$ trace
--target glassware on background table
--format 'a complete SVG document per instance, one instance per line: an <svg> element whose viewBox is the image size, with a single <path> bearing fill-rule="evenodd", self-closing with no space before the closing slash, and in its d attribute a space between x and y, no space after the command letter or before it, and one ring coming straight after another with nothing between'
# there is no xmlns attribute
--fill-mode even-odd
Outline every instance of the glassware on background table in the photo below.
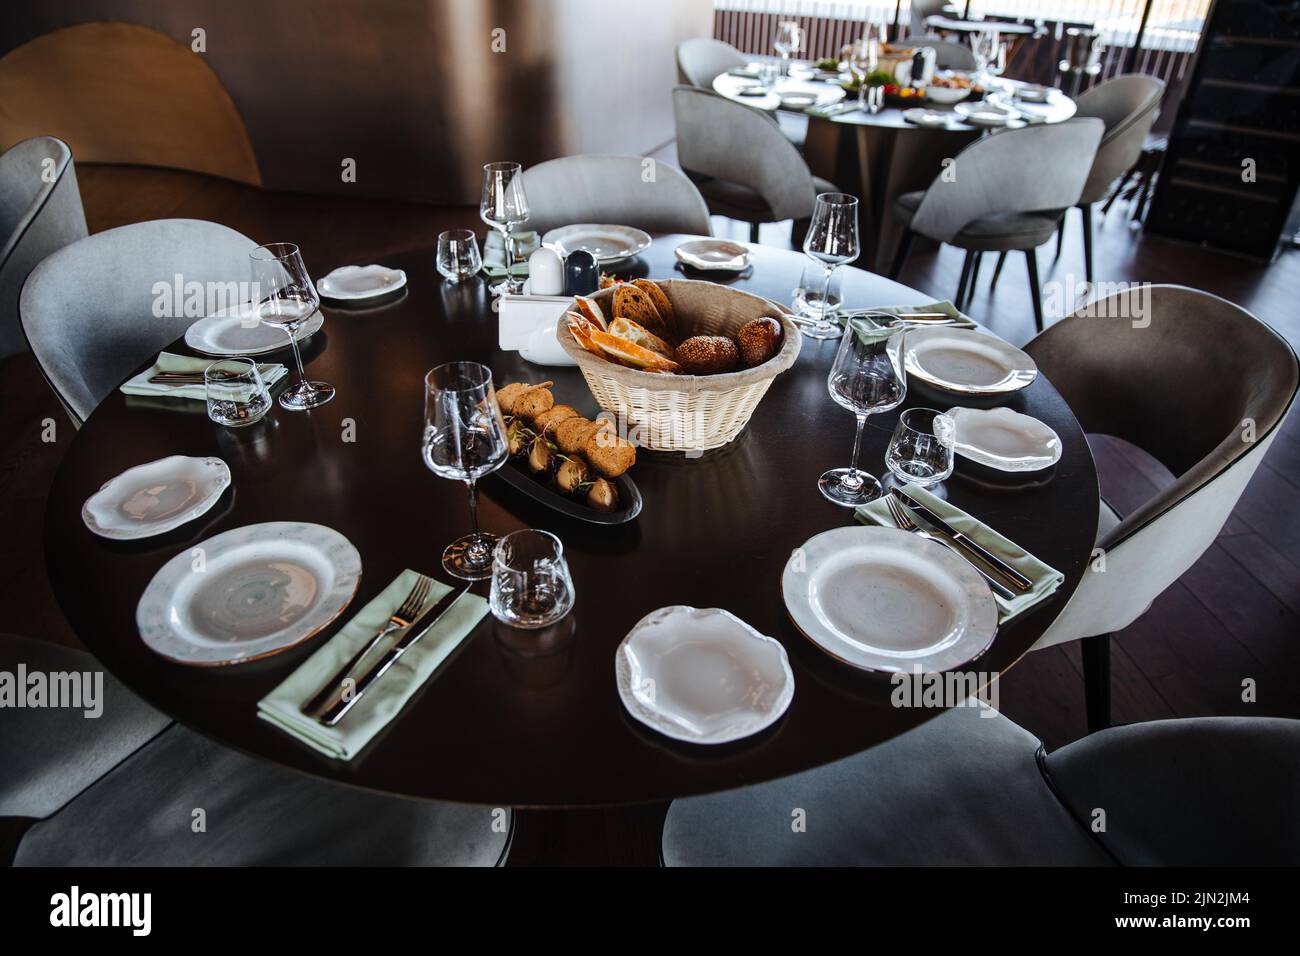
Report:
<svg viewBox="0 0 1300 956"><path fill-rule="evenodd" d="M299 383L284 390L279 397L280 406L290 410L305 410L325 404L336 395L334 386L324 382L307 380L295 333L319 310L319 297L297 246L291 243L278 242L256 247L250 254L254 281L260 298L257 310L258 316L266 324L282 328L288 334L299 376Z"/></svg>
<svg viewBox="0 0 1300 956"><path fill-rule="evenodd" d="M878 68L880 46L878 40L865 36L851 45L848 61L850 72L858 85L858 107L864 110L868 108L867 91L867 77ZM871 25L867 27L869 34Z"/></svg>
<svg viewBox="0 0 1300 956"><path fill-rule="evenodd" d="M823 293L821 297L822 311L816 320L803 320L799 324L803 336L815 339L838 338L843 332L829 305L829 292L834 271L839 265L856 260L860 251L857 198L843 193L824 193L817 196L811 222L803 244L804 253L822 266Z"/></svg>
<svg viewBox="0 0 1300 956"><path fill-rule="evenodd" d="M458 281L471 278L478 273L482 266L482 261L475 234L469 229L458 229L441 232L438 237L437 256L437 270L448 281Z"/></svg>
<svg viewBox="0 0 1300 956"><path fill-rule="evenodd" d="M885 459L887 467L899 481L929 488L947 479L953 473L954 457L955 422L950 416L935 409L923 408L909 408L901 414L888 446Z"/></svg>
<svg viewBox="0 0 1300 956"><path fill-rule="evenodd" d="M999 34L995 29L977 31L971 35L971 41L972 51L976 60L976 77L986 82L990 75L989 66L997 60L1000 41Z"/></svg>
<svg viewBox="0 0 1300 956"><path fill-rule="evenodd" d="M827 315L835 317L843 303L841 290L842 282L841 274L837 271L832 274L829 286L826 282L825 272L821 265L810 262L803 267L798 286L792 291L792 307L797 315L813 321L819 320L823 313L823 298Z"/></svg>
<svg viewBox="0 0 1300 956"><path fill-rule="evenodd" d="M779 22L773 46L780 57L782 75L788 75L791 56L796 53L800 52L803 46L804 31L797 21L789 20Z"/></svg>
<svg viewBox="0 0 1300 956"><path fill-rule="evenodd" d="M225 426L235 428L253 424L262 419L271 406L270 395L254 360L246 358L233 358L214 362L205 369L204 378L208 419Z"/></svg>
<svg viewBox="0 0 1300 956"><path fill-rule="evenodd" d="M768 90L775 88L780 80L782 67L780 61L765 60L758 67L758 83Z"/></svg>
<svg viewBox="0 0 1300 956"><path fill-rule="evenodd" d="M906 377L900 353L903 332L897 327L883 327L872 321L869 313L849 319L828 379L828 389L833 400L856 415L857 423L850 467L828 470L819 479L818 488L826 498L839 505L856 508L881 496L881 486L877 478L857 468L863 429L868 416L890 410L902 403L906 393Z"/></svg>
<svg viewBox="0 0 1300 956"><path fill-rule="evenodd" d="M480 212L483 221L499 231L503 238L505 276L502 281L492 286L491 290L494 294L517 293L522 289L522 281L512 274L515 257L511 230L528 219L529 211L522 179L522 166L513 162L495 162L484 165Z"/></svg>
<svg viewBox="0 0 1300 956"><path fill-rule="evenodd" d="M451 575L468 580L481 580L490 577L496 537L478 529L476 481L502 466L509 456L505 428L496 399L490 369L475 362L451 362L430 370L425 377L425 419L422 443L422 456L427 467L441 477L464 481L468 487L471 525L471 532L447 546L443 553L443 566Z"/></svg>
<svg viewBox="0 0 1300 956"><path fill-rule="evenodd" d="M497 542L493 558L489 605L494 616L503 623L517 628L540 628L555 624L568 614L574 603L574 588L560 539L546 531L526 529L507 534Z"/></svg>

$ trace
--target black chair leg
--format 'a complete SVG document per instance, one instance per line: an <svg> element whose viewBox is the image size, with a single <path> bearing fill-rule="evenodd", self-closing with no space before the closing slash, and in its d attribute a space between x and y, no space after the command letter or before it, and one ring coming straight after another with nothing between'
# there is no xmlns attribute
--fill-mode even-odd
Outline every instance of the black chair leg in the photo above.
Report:
<svg viewBox="0 0 1300 956"><path fill-rule="evenodd" d="M908 228L900 238L889 275L890 279L897 279L908 256L914 239L914 233Z"/></svg>
<svg viewBox="0 0 1300 956"><path fill-rule="evenodd" d="M991 293L995 288L1008 254L1006 251L1000 252L996 263L994 272L991 279L989 288Z"/></svg>
<svg viewBox="0 0 1300 956"><path fill-rule="evenodd" d="M965 306L959 306L959 310L963 308L968 309L973 299L982 262L982 252L976 252L974 258L972 265L971 273L967 287Z"/></svg>
<svg viewBox="0 0 1300 956"><path fill-rule="evenodd" d="M1026 260L1031 297L1037 332L1043 331L1044 327L1040 284L1039 283L1035 248L1023 250Z"/></svg>
<svg viewBox="0 0 1300 956"><path fill-rule="evenodd" d="M749 241L752 243L759 243L759 236L760 224L757 222L750 222L750 228Z"/></svg>
<svg viewBox="0 0 1300 956"><path fill-rule="evenodd" d="M1082 217L1084 250L1085 256L1085 274L1087 282L1091 288L1094 280L1093 257L1093 217L1091 204L1084 204L1079 206Z"/></svg>
<svg viewBox="0 0 1300 956"><path fill-rule="evenodd" d="M1149 171L1145 174L1137 207L1132 216L1133 221L1141 222L1144 218L1148 201L1151 193L1154 179L1154 174Z"/></svg>
<svg viewBox="0 0 1300 956"><path fill-rule="evenodd" d="M960 305L964 300L967 285L969 278L974 257L974 253L967 250L962 268L957 293L953 304L960 309Z"/></svg>
<svg viewBox="0 0 1300 956"><path fill-rule="evenodd" d="M1111 699L1110 634L1084 638L1081 643L1085 691L1085 698L1088 732L1093 733L1111 726Z"/></svg>
<svg viewBox="0 0 1300 956"><path fill-rule="evenodd" d="M1062 216L1060 223L1058 224L1056 250L1053 258L1053 262L1058 261L1062 253L1063 237L1065 229L1065 220L1068 213Z"/></svg>
<svg viewBox="0 0 1300 956"><path fill-rule="evenodd" d="M1131 179L1136 175L1141 164L1141 160L1138 160L1125 174L1117 186L1108 198L1102 208L1102 216L1105 217L1113 205L1121 195Z"/></svg>

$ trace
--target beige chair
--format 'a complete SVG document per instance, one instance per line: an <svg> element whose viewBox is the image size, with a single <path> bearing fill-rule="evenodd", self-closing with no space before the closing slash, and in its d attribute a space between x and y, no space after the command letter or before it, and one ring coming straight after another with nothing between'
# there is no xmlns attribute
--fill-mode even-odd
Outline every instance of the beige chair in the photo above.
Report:
<svg viewBox="0 0 1300 956"><path fill-rule="evenodd" d="M1097 545L1105 561L1096 560L1063 610L1033 649L1082 639L1089 726L1095 730L1109 722L1109 637L1141 616L1156 597L1183 574L1214 541L1271 444L1294 399L1300 374L1295 354L1284 339L1245 310L1213 295L1179 286L1157 285L1117 294L1081 310L1035 337L1024 347L1074 411L1086 433L1115 436L1146 451L1177 476L1174 482L1129 515L1119 516L1101 501Z"/></svg>
<svg viewBox="0 0 1300 956"><path fill-rule="evenodd" d="M691 38L681 42L676 49L676 59L679 83L711 90L713 81L718 75L734 68L747 66L748 58L732 45L710 38Z"/></svg>
<svg viewBox="0 0 1300 956"><path fill-rule="evenodd" d="M811 215L818 193L839 191L834 184L813 175L804 159L771 119L760 112L707 91L688 86L675 86L673 93L679 164L703 195L711 213L750 223L750 240L757 242L760 223L788 220L806 221Z"/></svg>

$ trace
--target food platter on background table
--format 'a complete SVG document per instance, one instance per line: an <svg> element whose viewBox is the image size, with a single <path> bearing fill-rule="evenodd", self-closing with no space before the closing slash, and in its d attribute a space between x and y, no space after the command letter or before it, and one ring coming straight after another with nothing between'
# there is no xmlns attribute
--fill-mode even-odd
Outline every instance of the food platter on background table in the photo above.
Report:
<svg viewBox="0 0 1300 956"><path fill-rule="evenodd" d="M255 356L274 352L290 347L285 329L264 323L257 314L257 303L245 303L212 314L195 322L186 330L184 339L187 346L199 353L212 356ZM294 337L300 345L323 326L324 317L318 310L300 327Z"/></svg>
<svg viewBox="0 0 1300 956"><path fill-rule="evenodd" d="M133 467L106 482L82 507L82 517L87 527L98 536L118 540L130 540L154 536L174 529L207 513L231 483L231 473L225 462L216 457L200 458L175 455Z"/></svg>
<svg viewBox="0 0 1300 956"><path fill-rule="evenodd" d="M994 335L981 331L949 327L908 329L902 346L907 375L935 388L964 395L987 396L1007 394L1028 387L1037 376L1037 367L1030 356Z"/></svg>

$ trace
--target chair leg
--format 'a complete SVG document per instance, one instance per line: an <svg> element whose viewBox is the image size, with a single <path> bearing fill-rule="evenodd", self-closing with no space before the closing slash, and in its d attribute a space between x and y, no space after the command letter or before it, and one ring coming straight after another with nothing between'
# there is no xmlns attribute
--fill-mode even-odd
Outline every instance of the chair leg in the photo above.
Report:
<svg viewBox="0 0 1300 956"><path fill-rule="evenodd" d="M1085 263L1085 274L1088 285L1092 286L1094 280L1093 257L1093 225L1092 204L1083 204L1079 207L1082 217Z"/></svg>
<svg viewBox="0 0 1300 956"><path fill-rule="evenodd" d="M1153 184L1154 178L1154 174L1149 171L1145 175L1137 207L1132 216L1133 221L1140 222L1143 220Z"/></svg>
<svg viewBox="0 0 1300 956"><path fill-rule="evenodd" d="M1036 327L1037 332L1043 331L1044 327L1042 304L1035 248L1023 249L1026 260L1030 290Z"/></svg>
<svg viewBox="0 0 1300 956"><path fill-rule="evenodd" d="M959 306L959 309L968 309L973 299L982 262L982 252L976 252L972 265L972 269L967 288L965 306Z"/></svg>
<svg viewBox="0 0 1300 956"><path fill-rule="evenodd" d="M752 243L759 243L759 236L760 224L757 222L751 222L750 225L749 241Z"/></svg>
<svg viewBox="0 0 1300 956"><path fill-rule="evenodd" d="M1063 237L1065 229L1065 221L1067 214L1062 216L1060 223L1058 224L1056 250L1053 258L1053 262L1058 261L1062 253Z"/></svg>
<svg viewBox="0 0 1300 956"><path fill-rule="evenodd" d="M1103 206L1101 211L1103 218L1107 215L1110 209L1121 195L1129 182L1137 173L1142 160L1138 160L1125 174L1107 200Z"/></svg>
<svg viewBox="0 0 1300 956"><path fill-rule="evenodd" d="M1109 727L1111 718L1111 683L1110 650L1111 634L1084 638L1081 642L1085 690L1085 698L1088 732L1093 733Z"/></svg>
<svg viewBox="0 0 1300 956"><path fill-rule="evenodd" d="M999 253L999 254L989 286L991 293L995 288L1008 254L1005 250Z"/></svg>
<svg viewBox="0 0 1300 956"><path fill-rule="evenodd" d="M900 238L889 275L890 279L897 279L910 252L914 237L914 233L908 228Z"/></svg>
<svg viewBox="0 0 1300 956"><path fill-rule="evenodd" d="M974 257L974 253L967 250L962 268L958 288L954 302L955 306L960 309L960 304L964 299L967 285Z"/></svg>

